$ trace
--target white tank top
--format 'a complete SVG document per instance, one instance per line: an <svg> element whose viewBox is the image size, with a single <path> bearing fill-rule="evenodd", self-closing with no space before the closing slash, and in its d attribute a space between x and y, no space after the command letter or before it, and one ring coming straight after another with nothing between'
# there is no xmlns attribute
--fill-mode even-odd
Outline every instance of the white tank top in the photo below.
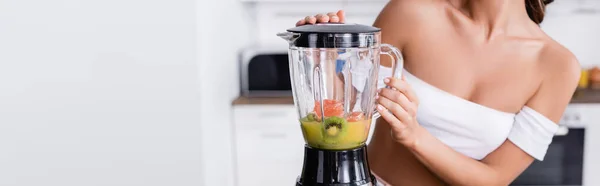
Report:
<svg viewBox="0 0 600 186"><path fill-rule="evenodd" d="M418 78L404 69L402 74L406 77L406 81L410 84L420 101L417 116L418 123L441 141L458 152L477 160L481 160L496 149L508 139L517 146L536 159L542 161L555 133L559 126L549 119L525 105L517 114L499 111L464 99L439 89ZM391 76L391 68L380 68L378 88L384 87L382 79Z"/></svg>

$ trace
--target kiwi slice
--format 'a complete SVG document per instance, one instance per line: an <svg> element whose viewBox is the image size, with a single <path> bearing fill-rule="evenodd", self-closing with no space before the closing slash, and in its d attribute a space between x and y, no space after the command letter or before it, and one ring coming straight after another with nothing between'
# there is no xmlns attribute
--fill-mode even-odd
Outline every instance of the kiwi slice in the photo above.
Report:
<svg viewBox="0 0 600 186"><path fill-rule="evenodd" d="M338 143L341 139L343 137L347 134L348 127L348 125L347 121L343 118L334 116L328 118L324 120L324 129L323 134L325 142L328 143L334 144Z"/></svg>
<svg viewBox="0 0 600 186"><path fill-rule="evenodd" d="M309 113L307 116L301 119L304 122L311 122L318 121L318 119L314 113Z"/></svg>

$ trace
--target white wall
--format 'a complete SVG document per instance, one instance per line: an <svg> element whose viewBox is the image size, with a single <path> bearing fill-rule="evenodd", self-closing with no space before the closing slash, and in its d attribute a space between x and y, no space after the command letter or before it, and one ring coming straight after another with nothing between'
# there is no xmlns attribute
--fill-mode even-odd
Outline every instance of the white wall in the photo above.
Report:
<svg viewBox="0 0 600 186"><path fill-rule="evenodd" d="M119 185L128 186L201 185L200 103L198 93L198 76L196 60L196 31L195 0L52 0L0 0L0 186L95 186Z"/></svg>
<svg viewBox="0 0 600 186"><path fill-rule="evenodd" d="M216 1L198 0L198 18L197 23L199 34L198 42L199 46L199 55L201 90L202 135L203 166L204 186L229 186L234 184L234 169L232 140L231 103L239 94L238 52L240 48L246 47L253 38L249 28L252 26L252 15L249 13L250 9L237 0L220 0Z"/></svg>

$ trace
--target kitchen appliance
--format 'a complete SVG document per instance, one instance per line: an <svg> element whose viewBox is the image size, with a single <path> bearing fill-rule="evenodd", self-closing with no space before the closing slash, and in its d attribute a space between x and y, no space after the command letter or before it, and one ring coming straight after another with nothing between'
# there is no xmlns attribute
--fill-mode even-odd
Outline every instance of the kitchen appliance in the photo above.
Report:
<svg viewBox="0 0 600 186"><path fill-rule="evenodd" d="M283 50L279 47L259 46L253 46L242 50L239 57L240 61L240 88L242 96L249 97L288 97L292 96L289 65L287 50Z"/></svg>
<svg viewBox="0 0 600 186"><path fill-rule="evenodd" d="M384 54L391 57L393 73L396 78L400 77L403 67L402 57L397 48L387 44L381 44L381 33L379 28L356 24L324 23L326 24L305 25L289 29L284 33L277 34L289 42L288 54L289 60L289 68L295 106L298 112L299 120L305 142L303 168L301 174L296 181L296 186L322 186L326 185L345 186L366 186L375 185L376 181L370 171L366 147L366 141L369 134L372 118L378 117L374 104L377 91L378 71L380 64L380 55Z"/></svg>

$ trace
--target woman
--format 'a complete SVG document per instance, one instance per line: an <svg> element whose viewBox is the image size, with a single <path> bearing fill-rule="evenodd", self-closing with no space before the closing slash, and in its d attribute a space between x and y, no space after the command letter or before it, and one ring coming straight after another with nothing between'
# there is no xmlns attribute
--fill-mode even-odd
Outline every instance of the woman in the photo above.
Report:
<svg viewBox="0 0 600 186"><path fill-rule="evenodd" d="M538 26L543 20L546 3L540 0L392 0L385 6L373 25L382 29L382 42L392 44L401 50L405 58L405 69L402 79L387 79L386 83L395 89L381 89L377 99L378 109L383 116L378 120L369 148L369 158L372 170L382 184L404 186L427 185L472 185L477 186L508 185L536 159L542 160L557 128L557 124L577 86L580 70L578 62L572 53L544 33ZM345 22L344 11L323 15L310 16L299 21L296 26L326 22ZM382 58L382 64L388 67L390 62Z"/></svg>

